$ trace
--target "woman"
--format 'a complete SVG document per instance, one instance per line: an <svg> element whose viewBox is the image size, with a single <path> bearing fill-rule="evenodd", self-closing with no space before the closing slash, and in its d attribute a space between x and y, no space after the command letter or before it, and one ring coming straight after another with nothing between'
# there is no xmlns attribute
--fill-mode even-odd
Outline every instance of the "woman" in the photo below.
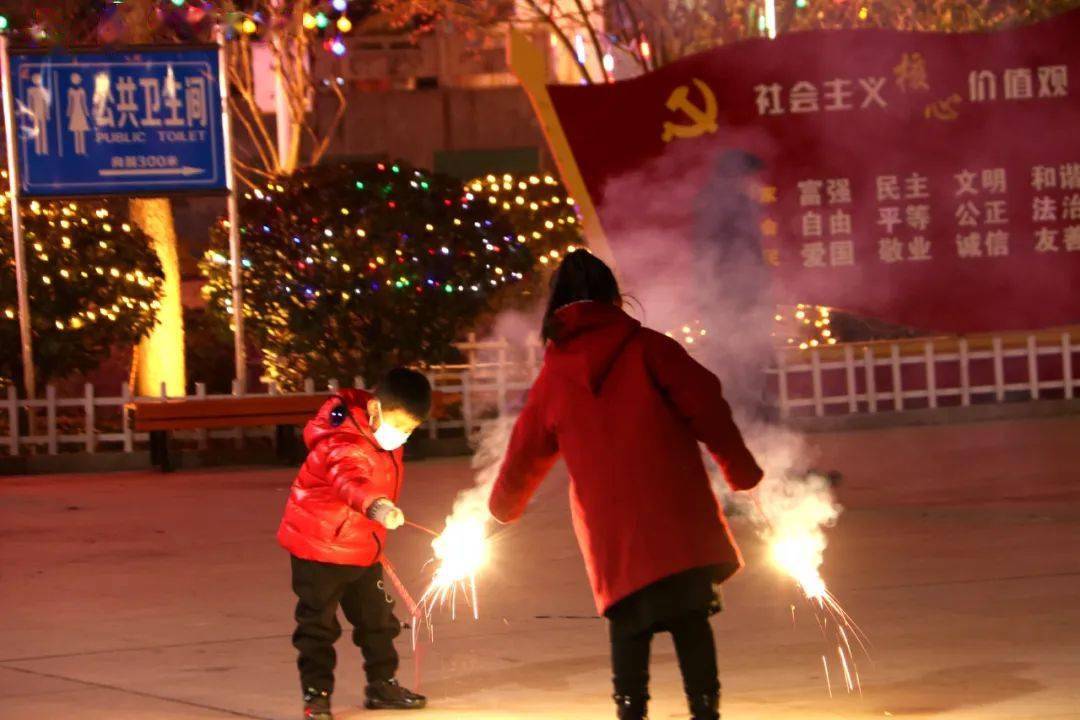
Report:
<svg viewBox="0 0 1080 720"><path fill-rule="evenodd" d="M561 453L572 477L570 489L573 521L598 609L609 621L616 704L620 720L647 717L649 648L654 633L668 631L673 637L693 719L718 719L720 690L710 616L719 610L718 584L738 570L742 561L709 483L698 441L706 444L735 490L753 488L763 473L746 447L714 375L691 358L677 342L644 327L621 310L622 300L616 279L606 264L585 251L569 253L555 275L542 331L547 344L544 364L518 420L489 504L497 520L508 523L523 515L527 502Z"/></svg>

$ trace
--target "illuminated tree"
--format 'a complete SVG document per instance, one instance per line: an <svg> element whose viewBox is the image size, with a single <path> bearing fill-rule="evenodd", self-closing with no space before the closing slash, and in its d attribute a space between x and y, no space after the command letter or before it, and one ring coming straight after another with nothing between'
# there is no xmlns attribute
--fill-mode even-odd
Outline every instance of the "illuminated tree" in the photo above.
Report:
<svg viewBox="0 0 1080 720"><path fill-rule="evenodd" d="M467 198L488 206L505 217L519 242L526 244L536 261L521 281L500 294L497 303L499 309L508 308L529 309L546 298L549 278L564 253L584 243L575 205L560 182L551 175L516 176L505 174L477 178L466 184Z"/></svg>
<svg viewBox="0 0 1080 720"><path fill-rule="evenodd" d="M24 203L23 214L35 362L38 382L43 384L75 372L86 372L96 367L116 347L133 347L153 328L162 286L162 271L147 234L119 219L117 203ZM0 242L0 386L21 377L22 369L13 253L10 241ZM0 195L0 235L11 238L10 208L6 195Z"/></svg>
<svg viewBox="0 0 1080 720"><path fill-rule="evenodd" d="M405 163L352 163L305 168L246 193L241 206L246 325L259 348L267 377L286 388L299 388L304 378L349 380L356 375L372 379L397 363L438 363L455 358L454 342L487 310L500 289L517 284L534 264L528 242L522 242L502 214L475 197L470 199L455 179L426 173ZM232 312L226 225L213 228L211 247L202 265L209 282L203 289L212 311L225 322Z"/></svg>

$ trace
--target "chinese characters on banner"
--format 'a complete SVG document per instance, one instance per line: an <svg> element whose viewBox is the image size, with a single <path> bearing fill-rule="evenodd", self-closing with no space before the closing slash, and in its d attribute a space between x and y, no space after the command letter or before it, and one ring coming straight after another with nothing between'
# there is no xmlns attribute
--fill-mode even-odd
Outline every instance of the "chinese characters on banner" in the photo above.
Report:
<svg viewBox="0 0 1080 720"><path fill-rule="evenodd" d="M225 189L225 147L222 127L217 48L202 47L115 52L49 52L13 50L11 61L19 137L20 178L23 194L45 196L162 193L177 191L219 191Z"/></svg>
<svg viewBox="0 0 1080 720"><path fill-rule="evenodd" d="M629 244L651 226L665 242L693 247L701 242L699 214L726 201L714 179L723 155L737 149L760 159L760 236L776 302L820 304L923 329L957 332L1037 328L1080 323L1080 124L1080 10L1037 25L995 33L944 35L871 30L809 32L741 43L683 59L636 79L598 87L551 86L547 90L616 259L634 256ZM642 199L669 196L669 206Z"/></svg>

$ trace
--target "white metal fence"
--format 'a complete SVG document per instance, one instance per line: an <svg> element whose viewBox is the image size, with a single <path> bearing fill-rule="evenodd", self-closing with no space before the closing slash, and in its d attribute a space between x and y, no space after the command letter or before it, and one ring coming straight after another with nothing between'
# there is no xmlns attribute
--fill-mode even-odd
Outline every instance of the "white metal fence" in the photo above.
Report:
<svg viewBox="0 0 1080 720"><path fill-rule="evenodd" d="M1075 398L1079 387L1073 370L1080 361L1080 349L1069 331L1032 334L967 338L924 338L900 341L840 345L779 354L776 367L769 371L773 378L777 405L782 417L871 413L1014 401Z"/></svg>
<svg viewBox="0 0 1080 720"><path fill-rule="evenodd" d="M775 404L782 418L884 412L1054 398L1071 399L1080 394L1080 385L1074 371L1080 361L1080 347L1069 332L1011 336L990 336L974 338L937 338L841 345L778 354L776 366L768 370ZM18 397L13 386L0 399L0 452L15 456L30 451L57 454L63 452L133 452L148 443L148 434L134 432L128 407L136 400L125 385L114 395L104 395L88 384L80 396L59 398L54 387L47 387L44 397L29 401ZM543 352L538 339L517 346L504 340L481 343L472 338L459 345L466 362L432 367L426 371L436 395L436 413L421 431L431 438L472 437L484 420L508 413L520 400L539 370ZM242 446L249 439L271 436L272 429L249 428L175 433L177 439L205 449L211 441L227 440ZM197 384L195 398L243 397L235 381L232 395L207 395L205 385ZM26 420L19 417L28 409L34 417L35 433L25 433ZM302 394L314 394L318 386L309 379ZM339 382L330 379L322 388L336 392ZM265 393L280 394L271 385ZM363 383L357 378L351 384L359 388Z"/></svg>

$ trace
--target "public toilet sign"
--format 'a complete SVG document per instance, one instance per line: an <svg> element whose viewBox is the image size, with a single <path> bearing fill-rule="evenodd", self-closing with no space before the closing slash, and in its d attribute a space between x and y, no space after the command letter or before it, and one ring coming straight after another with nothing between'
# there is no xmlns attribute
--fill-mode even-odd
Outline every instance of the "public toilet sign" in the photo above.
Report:
<svg viewBox="0 0 1080 720"><path fill-rule="evenodd" d="M10 78L17 131L19 193L25 197L58 197L124 195L160 196L180 192L211 193L228 191L226 166L228 158L223 120L219 46L128 48L121 51L10 49Z"/></svg>

